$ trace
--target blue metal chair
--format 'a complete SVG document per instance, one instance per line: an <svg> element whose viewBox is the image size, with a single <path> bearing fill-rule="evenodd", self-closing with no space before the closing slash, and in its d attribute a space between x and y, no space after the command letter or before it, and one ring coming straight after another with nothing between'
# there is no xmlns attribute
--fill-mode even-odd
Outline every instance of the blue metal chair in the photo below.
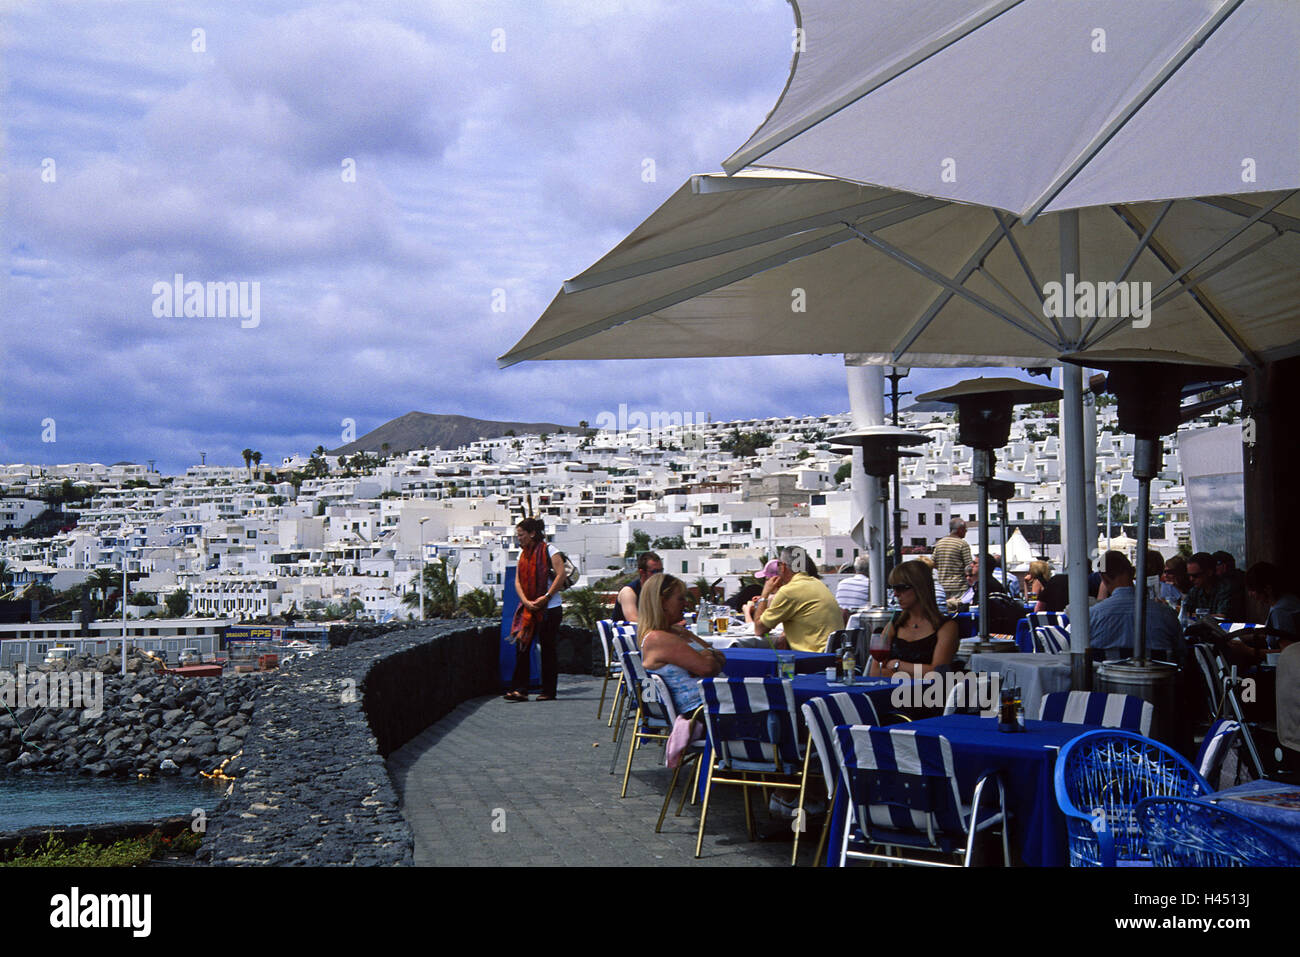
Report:
<svg viewBox="0 0 1300 957"><path fill-rule="evenodd" d="M754 678L709 678L701 680L708 737L713 751L708 770L695 857L700 856L712 789L715 784L742 786L744 795L747 827L751 841L756 837L749 793L754 786L787 790L803 790L804 784L799 768L806 767L797 727L797 712L791 683L786 679Z"/></svg>
<svg viewBox="0 0 1300 957"><path fill-rule="evenodd" d="M1210 802L1171 797L1155 797L1142 800L1137 807L1137 818L1148 847L1152 864L1160 867L1300 867L1300 853L1277 835L1249 819Z"/></svg>
<svg viewBox="0 0 1300 957"><path fill-rule="evenodd" d="M1154 713L1152 704L1134 696L1094 692L1072 691L1050 693L1043 697L1040 707L1039 720L1129 730L1145 735L1149 733Z"/></svg>
<svg viewBox="0 0 1300 957"><path fill-rule="evenodd" d="M1071 867L1148 864L1147 846L1135 816L1136 805L1145 798L1158 796L1197 797L1211 793L1211 787L1185 759L1164 745L1135 733L1119 730L1096 730L1072 739L1061 749L1056 762L1054 776L1057 803L1066 818Z"/></svg>
<svg viewBox="0 0 1300 957"><path fill-rule="evenodd" d="M957 855L964 866L972 866L975 833L996 825L1001 827L1004 864L1010 866L1005 790L999 772L982 775L975 787L972 806L961 803L950 742L945 737L920 735L906 727L882 728L855 726L835 728L838 760L842 781L850 796L851 818L846 824L840 851L840 866L844 866L849 858L935 866L955 866L931 859L894 857L865 850L873 844L900 850L923 850ZM996 813L981 814L981 797L990 778L996 783L998 803Z"/></svg>
<svg viewBox="0 0 1300 957"><path fill-rule="evenodd" d="M880 725L881 723L871 699L866 695L837 693L810 699L801 708L809 733L805 754L804 777L806 782L809 764L814 749L818 756L829 795L827 813L815 855L815 860L822 860L831 824L831 809L835 802L840 777L835 754L834 729L840 725ZM804 813L805 791L801 791L796 820L797 824L805 820ZM794 854L792 858L792 865L796 862L800 828L796 825Z"/></svg>

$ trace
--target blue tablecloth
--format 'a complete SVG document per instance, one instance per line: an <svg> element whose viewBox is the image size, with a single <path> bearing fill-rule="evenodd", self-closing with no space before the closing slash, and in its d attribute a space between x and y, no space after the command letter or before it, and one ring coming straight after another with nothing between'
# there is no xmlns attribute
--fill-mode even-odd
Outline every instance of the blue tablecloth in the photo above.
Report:
<svg viewBox="0 0 1300 957"><path fill-rule="evenodd" d="M1300 786L1289 785L1276 782L1259 780L1222 790L1209 796L1209 800L1222 804L1225 809L1246 817L1266 828L1300 852ZM1276 801L1270 801L1268 797L1276 797Z"/></svg>
<svg viewBox="0 0 1300 957"><path fill-rule="evenodd" d="M921 735L944 735L952 746L959 791L964 801L971 801L977 779L989 771L1001 771L1006 788L1008 809L1012 816L1012 859L1033 866L1064 866L1069 865L1065 819L1056 802L1053 777L1056 758L1062 745L1093 727L1053 722L1028 721L1026 733L999 733L996 719L965 715L947 715L912 722L907 728ZM847 804L844 794L838 792L827 848L827 864L833 866L838 860ZM986 785L984 803L996 796Z"/></svg>
<svg viewBox="0 0 1300 957"><path fill-rule="evenodd" d="M726 658L723 674L727 677L777 677L776 651L772 649L740 648L721 649ZM827 667L833 667L836 662L836 656L827 654L794 651L789 653L795 655L795 666L797 674L823 673Z"/></svg>

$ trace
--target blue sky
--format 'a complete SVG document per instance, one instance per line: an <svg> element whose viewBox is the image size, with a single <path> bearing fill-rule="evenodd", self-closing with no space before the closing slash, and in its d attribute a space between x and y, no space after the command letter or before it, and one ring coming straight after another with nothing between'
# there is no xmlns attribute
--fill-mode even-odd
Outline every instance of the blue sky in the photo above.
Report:
<svg viewBox="0 0 1300 957"><path fill-rule="evenodd" d="M792 15L784 0L673 2L597 0L410 3L20 3L0 15L4 91L0 151L0 233L9 257L1 278L0 462L147 461L173 472L198 462L240 464L244 446L262 450L265 460L343 443L342 420L353 419L357 436L408 410L570 424L619 408L711 412L715 419L842 411L848 406L841 356L537 363L498 370L494 359L520 338L566 280L606 253L694 172L712 170L758 126L779 95L788 72ZM259 283L259 320L156 316L154 285L179 273L190 281ZM918 392L954 380L954 372L915 373L904 386ZM506 311L492 311L492 290L506 290ZM641 178L646 157L655 159L655 182Z"/></svg>

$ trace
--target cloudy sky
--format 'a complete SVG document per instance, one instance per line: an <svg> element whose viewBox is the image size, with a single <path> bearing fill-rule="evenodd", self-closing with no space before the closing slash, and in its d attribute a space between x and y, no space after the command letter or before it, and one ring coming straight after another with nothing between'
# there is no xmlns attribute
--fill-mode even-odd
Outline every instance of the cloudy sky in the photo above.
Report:
<svg viewBox="0 0 1300 957"><path fill-rule="evenodd" d="M755 129L781 92L789 67L792 15L784 0L625 0L451 0L349 3L19 2L0 12L3 109L0 113L0 234L9 258L0 280L0 462L156 461L164 472L199 462L242 465L241 448L258 448L266 461L343 442L343 420L354 420L357 436L408 410L571 424L618 408L713 413L713 418L844 411L848 405L841 357L529 363L499 371L494 360L525 333L562 284L604 254L694 172L712 170ZM257 283L257 318L168 315L155 284L185 281ZM953 373L932 373L906 381L916 392L952 380ZM504 290L504 311L493 311L494 290ZM654 160L654 182L643 178L646 158Z"/></svg>

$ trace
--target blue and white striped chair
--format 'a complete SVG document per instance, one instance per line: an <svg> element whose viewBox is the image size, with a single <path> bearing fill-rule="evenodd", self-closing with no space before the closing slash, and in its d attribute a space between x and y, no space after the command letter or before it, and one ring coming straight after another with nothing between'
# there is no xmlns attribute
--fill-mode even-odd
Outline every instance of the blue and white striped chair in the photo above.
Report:
<svg viewBox="0 0 1300 957"><path fill-rule="evenodd" d="M807 780L808 767L814 749L818 755L829 796L827 813L815 855L817 862L822 859L831 823L831 809L834 805L840 777L835 754L834 729L840 725L881 725L880 721L871 699L866 695L838 693L814 698L802 705L801 710L810 733L805 751L804 779ZM801 829L798 824L804 821L805 790L801 790L796 820L795 843L792 865L797 861L798 842Z"/></svg>
<svg viewBox="0 0 1300 957"><path fill-rule="evenodd" d="M621 682L622 665L618 650L614 644L613 637L614 629L621 628L621 624L608 619L598 621L596 630L603 656L603 682L598 704L597 719L602 711L609 681L616 678ZM613 710L608 721L611 726L613 721Z"/></svg>
<svg viewBox="0 0 1300 957"><path fill-rule="evenodd" d="M1254 776L1240 754L1243 745L1241 724L1232 719L1220 719L1213 724L1207 732L1197 755L1196 764L1199 773L1217 791L1253 780ZM1226 780L1221 779L1226 773Z"/></svg>
<svg viewBox="0 0 1300 957"><path fill-rule="evenodd" d="M1031 627L1035 652L1040 653L1055 654L1069 651L1069 639L1068 625L1063 628L1055 625L1043 625L1036 627Z"/></svg>
<svg viewBox="0 0 1300 957"><path fill-rule="evenodd" d="M693 759L696 763L695 784L685 788L675 816L680 816L688 794L694 795L698 791L699 761L707 744L706 738L699 738L689 742L673 774L655 829L660 834L664 818L682 769ZM646 672L646 681L643 692L647 705L651 707L661 707L670 731L680 716L690 719L692 715L681 715L677 707L667 682L658 674Z"/></svg>
<svg viewBox="0 0 1300 957"><path fill-rule="evenodd" d="M994 691L993 677L990 673L974 672L965 675L953 685L945 702L943 715L960 714L976 714L988 717L997 716L999 702Z"/></svg>
<svg viewBox="0 0 1300 957"><path fill-rule="evenodd" d="M1042 698L1038 720L1128 730L1145 735L1149 734L1154 712L1153 704L1135 696L1094 692L1073 691L1049 693Z"/></svg>
<svg viewBox="0 0 1300 957"><path fill-rule="evenodd" d="M671 730L675 711L670 717L671 698L667 708L652 689L642 662L640 652L624 649L621 653L624 681L627 690L628 712L619 723L619 733L615 746L614 759L616 763L629 722L633 729L620 797L625 797L633 757L642 740L649 739L666 741Z"/></svg>
<svg viewBox="0 0 1300 957"><path fill-rule="evenodd" d="M1005 788L998 772L983 775L975 785L972 807L961 802L951 746L946 737L921 735L903 726L888 728L841 726L834 730L842 784L850 796L851 817L844 829L840 853L841 867L851 858L935 866L954 866L927 858L893 857L866 849L873 845L908 851L922 850L957 855L964 866L972 866L974 835L992 826L1001 827L1004 864L1010 866L1010 853L1006 827ZM981 814L981 800L990 777L997 786L997 806L994 812Z"/></svg>
<svg viewBox="0 0 1300 957"><path fill-rule="evenodd" d="M1068 634L1070 625L1068 614L1063 612L1031 612L1026 615L1031 630L1041 627L1050 626L1060 629Z"/></svg>
<svg viewBox="0 0 1300 957"><path fill-rule="evenodd" d="M619 715L621 705L626 705L621 717L626 720L635 707L634 700L628 697L625 678L622 667L622 656L625 651L640 654L635 623L611 623L608 633L613 658L618 664L618 683L608 722L609 726L614 727ZM611 740L617 740L620 731L616 726Z"/></svg>
<svg viewBox="0 0 1300 957"><path fill-rule="evenodd" d="M744 793L747 829L751 840L756 837L749 792L753 786L799 791L804 787L800 767L806 767L797 727L797 712L791 683L787 680L755 678L713 678L701 680L705 716L712 755L708 770L695 857L700 857L712 788L716 784L739 785Z"/></svg>

